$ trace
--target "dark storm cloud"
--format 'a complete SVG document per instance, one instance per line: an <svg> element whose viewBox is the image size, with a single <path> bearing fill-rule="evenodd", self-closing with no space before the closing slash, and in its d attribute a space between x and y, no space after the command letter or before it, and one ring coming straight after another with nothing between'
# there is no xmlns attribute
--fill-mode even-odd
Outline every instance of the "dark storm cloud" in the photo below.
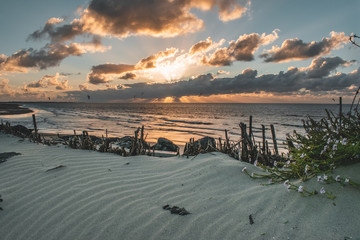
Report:
<svg viewBox="0 0 360 240"><path fill-rule="evenodd" d="M326 64L318 65L317 62L338 62L334 65L340 66L342 65L346 66L349 62L336 58L325 58L327 59L318 58L307 68L302 69L292 68L285 72L282 71L277 74L267 74L258 76L257 70L247 69L237 76L228 78L215 78L212 74L202 75L190 80L171 83L163 83L151 84L141 83L124 85L125 87L119 90L108 90L92 91L92 96L100 101L129 100L135 97L146 99L152 99L170 97L179 98L183 96L196 96L200 95L205 96L220 94L251 93L267 92L277 94L296 94L300 91L305 89L314 92L318 92L340 90L345 90L351 86L360 84L360 68L348 74L340 73L334 75L330 75L330 69L335 70L334 68ZM84 93L78 92L69 92L70 96L81 98ZM327 71L328 75L320 74L320 72L326 73ZM315 68L319 74L314 74Z"/></svg>
<svg viewBox="0 0 360 240"><path fill-rule="evenodd" d="M274 47L270 50L259 56L265 59L264 62L281 62L293 60L299 60L312 58L330 53L330 51L338 47L342 44L349 41L347 36L343 33L330 32L330 38L324 38L318 42L314 42L306 43L299 39L288 39L284 41L281 47Z"/></svg>

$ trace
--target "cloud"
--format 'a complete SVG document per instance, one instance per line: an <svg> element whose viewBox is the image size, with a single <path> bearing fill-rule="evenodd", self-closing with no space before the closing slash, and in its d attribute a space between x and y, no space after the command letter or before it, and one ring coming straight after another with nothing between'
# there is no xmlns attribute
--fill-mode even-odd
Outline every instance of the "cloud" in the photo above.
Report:
<svg viewBox="0 0 360 240"><path fill-rule="evenodd" d="M311 65L303 70L307 71L307 77L310 78L319 78L327 76L333 71L340 66L348 66L355 62L354 60L349 62L342 59L343 58L337 57L329 57L325 58L321 57L318 57L312 61Z"/></svg>
<svg viewBox="0 0 360 240"><path fill-rule="evenodd" d="M133 79L137 76L133 71L139 71L148 69L152 69L157 67L159 61L162 61L170 57L174 56L174 54L179 50L175 48L171 48L164 51L161 51L148 57L144 58L139 61L134 65L120 64L114 64L110 63L97 65L92 67L92 71L88 75L88 82L95 84L100 84L107 83L111 82L117 78L128 80Z"/></svg>
<svg viewBox="0 0 360 240"><path fill-rule="evenodd" d="M62 99L63 101L65 96L67 97L66 101L70 101L75 99L69 99L67 95L62 92L57 91L55 92L48 89L44 90L41 88L26 88L26 86L22 87L17 87L10 85L8 80L7 79L3 79L1 80L0 81L0 100L3 101L8 101L10 97L12 99L15 101L27 101L31 100L32 101L37 100L41 100L41 101L50 99L62 101Z"/></svg>
<svg viewBox="0 0 360 240"><path fill-rule="evenodd" d="M180 79L187 68L202 67L203 65L218 66L225 66L230 65L234 61L249 61L254 58L254 52L262 45L269 44L278 37L277 32L279 30L274 30L272 34L267 35L264 33L260 35L256 33L241 36L235 41L230 41L228 48L219 48L226 41L222 38L219 42L215 42L209 37L205 40L197 42L187 51L174 48L169 48L139 60L135 65L117 64L103 64L94 66L88 76L88 81L93 84L100 84L109 83L117 79L135 79L135 77L142 77L147 78L152 75L161 73L166 80L176 80ZM210 52L210 57L205 56Z"/></svg>
<svg viewBox="0 0 360 240"><path fill-rule="evenodd" d="M52 43L61 42L62 42L73 39L75 37L84 33L83 26L78 20L75 20L70 23L72 24L65 24L61 26L56 26L64 22L64 19L58 18L52 18L48 20L43 28L32 33L28 36L27 40L37 40L42 39L48 36L50 38Z"/></svg>
<svg viewBox="0 0 360 240"><path fill-rule="evenodd" d="M9 85L9 80L5 79L2 79L0 82L0 91L1 95L4 95L9 96L13 95L14 92Z"/></svg>
<svg viewBox="0 0 360 240"><path fill-rule="evenodd" d="M119 77L119 79L129 80L130 79L135 79L136 78L136 74L129 72L130 73L126 73L126 74Z"/></svg>
<svg viewBox="0 0 360 240"><path fill-rule="evenodd" d="M80 91L84 91L89 90L89 85L86 83L82 84L80 84L79 87Z"/></svg>
<svg viewBox="0 0 360 240"><path fill-rule="evenodd" d="M40 39L47 36L54 42L64 41L72 39L78 35L91 34L102 36L109 36L121 38L125 38L134 35L143 35L157 37L172 37L188 33L192 33L204 29L204 21L192 13L192 9L199 9L205 11L217 9L220 20L225 22L239 18L243 16L250 6L250 0L244 5L240 4L238 0L159 0L155 1L143 0L124 0L120 1L116 0L92 0L86 9L82 13L80 19L74 19L71 23L61 25L63 21L53 18L47 21L43 28L32 33L28 39Z"/></svg>
<svg viewBox="0 0 360 240"><path fill-rule="evenodd" d="M155 54L141 60L136 64L135 68L139 70L144 69L155 68L158 60L162 60L172 56L178 51L176 48L169 48L171 49L166 49L166 51L161 51Z"/></svg>
<svg viewBox="0 0 360 240"><path fill-rule="evenodd" d="M131 71L135 70L135 66L133 65L119 64L114 64L106 63L108 64L103 64L95 66L92 67L92 71L88 74L88 82L89 82L96 85L96 84L107 83L113 81L113 79L112 75L117 75L125 73Z"/></svg>
<svg viewBox="0 0 360 240"><path fill-rule="evenodd" d="M53 86L57 89L55 90L70 90L71 88L72 87L68 86L68 80L61 81L57 80L65 76L58 74L60 73L56 73L56 75L47 75L43 76L40 80L36 81L33 82L26 85L25 88L45 88Z"/></svg>
<svg viewBox="0 0 360 240"><path fill-rule="evenodd" d="M345 91L354 85L360 85L360 68L347 74L343 73L329 74L336 69L334 66L346 66L351 63L336 57L334 58L316 58L308 68L299 69L294 67L290 68L285 72L282 71L277 74L267 74L259 76L257 71L252 69L246 69L240 74L234 77L220 78L215 78L213 74L202 75L190 80L170 83L162 83L150 84L144 83L126 84L125 87L117 90L112 89L110 90L92 91L91 96L99 101L111 101L122 100L129 101L135 97L149 100L168 97L179 98L186 96L207 96L223 94L259 93L263 92L277 94L285 94L292 95L297 94L302 91L318 94L330 91ZM68 92L70 97L81 98L82 92ZM313 74L316 69L317 74ZM325 63L319 65L320 62ZM326 64L332 62L334 64Z"/></svg>
<svg viewBox="0 0 360 240"><path fill-rule="evenodd" d="M309 43L306 43L301 40L297 39L288 39L283 42L281 47L274 46L263 54L259 56L263 58L265 62L282 62L294 60L300 60L312 58L329 54L331 50L341 47L343 44L348 42L348 37L346 37L344 32L340 33L332 32L330 34L330 38L323 38L321 41L317 42L314 41Z"/></svg>
<svg viewBox="0 0 360 240"><path fill-rule="evenodd" d="M189 53L191 55L193 55L199 52L204 52L208 51L208 50L213 44L213 42L211 38L209 36L205 41L201 41L195 44L190 48Z"/></svg>
<svg viewBox="0 0 360 240"><path fill-rule="evenodd" d="M201 62L205 65L214 66L227 66L231 65L235 61L250 61L254 60L254 54L257 49L262 45L266 45L274 41L278 38L277 30L273 30L272 34L266 35L264 32L261 36L257 33L253 33L249 35L245 34L241 36L235 41L231 41L228 47L224 48L220 48L218 49L208 57L204 56Z"/></svg>
<svg viewBox="0 0 360 240"><path fill-rule="evenodd" d="M48 44L43 49L37 50L30 48L21 50L15 53L10 56L0 55L0 72L4 71L7 72L28 72L29 68L41 69L46 69L50 67L58 66L62 60L69 56L79 56L86 53L86 46L85 48L80 44L75 43L67 44L62 44L59 43L55 44Z"/></svg>
<svg viewBox="0 0 360 240"><path fill-rule="evenodd" d="M218 70L216 74L217 75L225 74L228 75L230 74L230 72L223 70Z"/></svg>

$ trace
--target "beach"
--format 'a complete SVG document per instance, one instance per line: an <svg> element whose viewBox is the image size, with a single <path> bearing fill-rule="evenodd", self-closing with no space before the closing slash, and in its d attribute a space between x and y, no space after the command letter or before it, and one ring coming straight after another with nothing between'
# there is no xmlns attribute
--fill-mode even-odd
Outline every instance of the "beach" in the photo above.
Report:
<svg viewBox="0 0 360 240"><path fill-rule="evenodd" d="M338 184L321 184L314 178L303 183L294 181L308 189L319 189L324 187L335 195L335 199L331 200L320 194L304 198L296 191L287 191L283 184L264 186L268 180L252 179L241 171L245 166L249 172L262 172L259 168L247 163L236 160L222 153L207 153L191 157L177 156L166 158L144 156L124 157L113 154L71 149L62 145L50 146L33 143L17 137L0 133L0 152L15 152L21 154L9 158L0 164L0 193L3 200L0 204L0 235L3 240L28 239L159 239L360 239L360 230L358 226L360 218L360 191L349 186L344 187ZM335 175L349 177L354 181L360 182L360 163L333 170ZM162 208L166 205L175 206L185 209L192 214L181 216Z"/></svg>

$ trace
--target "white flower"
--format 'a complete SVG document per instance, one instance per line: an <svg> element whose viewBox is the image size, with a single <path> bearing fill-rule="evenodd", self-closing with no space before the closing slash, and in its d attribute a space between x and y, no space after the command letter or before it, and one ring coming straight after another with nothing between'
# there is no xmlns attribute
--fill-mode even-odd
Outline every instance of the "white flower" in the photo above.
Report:
<svg viewBox="0 0 360 240"><path fill-rule="evenodd" d="M276 166L277 166L277 161L274 161L273 165Z"/></svg>
<svg viewBox="0 0 360 240"><path fill-rule="evenodd" d="M338 149L336 144L334 144L333 147L333 151L336 151Z"/></svg>
<svg viewBox="0 0 360 240"><path fill-rule="evenodd" d="M283 184L285 185L283 186L288 186L289 184L289 180L286 180Z"/></svg>
<svg viewBox="0 0 360 240"><path fill-rule="evenodd" d="M320 155L322 155L324 151L323 149L320 153Z"/></svg>
<svg viewBox="0 0 360 240"><path fill-rule="evenodd" d="M259 161L255 160L254 165L255 166L257 166L258 162Z"/></svg>
<svg viewBox="0 0 360 240"><path fill-rule="evenodd" d="M337 175L335 179L338 183L340 180L340 175Z"/></svg>
<svg viewBox="0 0 360 240"><path fill-rule="evenodd" d="M336 140L335 143L338 144L339 142L339 140Z"/></svg>
<svg viewBox="0 0 360 240"><path fill-rule="evenodd" d="M323 186L320 190L320 194L325 194L326 192Z"/></svg>
<svg viewBox="0 0 360 240"><path fill-rule="evenodd" d="M330 137L327 141L327 143L328 145L331 141Z"/></svg>
<svg viewBox="0 0 360 240"><path fill-rule="evenodd" d="M304 189L303 186L299 186L298 191L298 192L302 193Z"/></svg>
<svg viewBox="0 0 360 240"><path fill-rule="evenodd" d="M321 176L317 176L317 181L319 182L323 182L324 180Z"/></svg>
<svg viewBox="0 0 360 240"><path fill-rule="evenodd" d="M242 172L248 171L247 170L247 168L245 166L242 170Z"/></svg>
<svg viewBox="0 0 360 240"><path fill-rule="evenodd" d="M326 181L327 179L328 181L328 179L327 175L324 174L322 178L322 179Z"/></svg>
<svg viewBox="0 0 360 240"><path fill-rule="evenodd" d="M307 176L309 169L310 171L310 166L308 165L306 165L305 168L305 173Z"/></svg>
<svg viewBox="0 0 360 240"><path fill-rule="evenodd" d="M325 153L326 149L327 151L328 145L325 145L323 150Z"/></svg>
<svg viewBox="0 0 360 240"><path fill-rule="evenodd" d="M303 158L307 155L303 153L303 155L302 153L300 157Z"/></svg>
<svg viewBox="0 0 360 240"><path fill-rule="evenodd" d="M290 155L289 156L289 160L292 160L292 157L294 156Z"/></svg>
<svg viewBox="0 0 360 240"><path fill-rule="evenodd" d="M346 178L344 182L347 183L349 183L349 178Z"/></svg>
<svg viewBox="0 0 360 240"><path fill-rule="evenodd" d="M341 142L342 145L346 145L347 143L347 138L343 138Z"/></svg>
<svg viewBox="0 0 360 240"><path fill-rule="evenodd" d="M290 161L289 159L286 163L287 167L288 166L290 165Z"/></svg>
<svg viewBox="0 0 360 240"><path fill-rule="evenodd" d="M287 185L287 187L286 185L287 191L291 191L290 190L291 185Z"/></svg>
<svg viewBox="0 0 360 240"><path fill-rule="evenodd" d="M333 154L329 154L330 158L333 158Z"/></svg>

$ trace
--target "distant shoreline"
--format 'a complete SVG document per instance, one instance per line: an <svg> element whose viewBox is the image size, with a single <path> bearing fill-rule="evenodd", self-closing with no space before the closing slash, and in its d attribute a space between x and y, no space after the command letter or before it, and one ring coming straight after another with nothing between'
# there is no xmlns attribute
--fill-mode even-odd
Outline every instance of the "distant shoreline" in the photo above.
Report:
<svg viewBox="0 0 360 240"><path fill-rule="evenodd" d="M0 115L15 115L22 114L31 113L34 111L28 108L23 107L19 104L7 103L0 103Z"/></svg>

